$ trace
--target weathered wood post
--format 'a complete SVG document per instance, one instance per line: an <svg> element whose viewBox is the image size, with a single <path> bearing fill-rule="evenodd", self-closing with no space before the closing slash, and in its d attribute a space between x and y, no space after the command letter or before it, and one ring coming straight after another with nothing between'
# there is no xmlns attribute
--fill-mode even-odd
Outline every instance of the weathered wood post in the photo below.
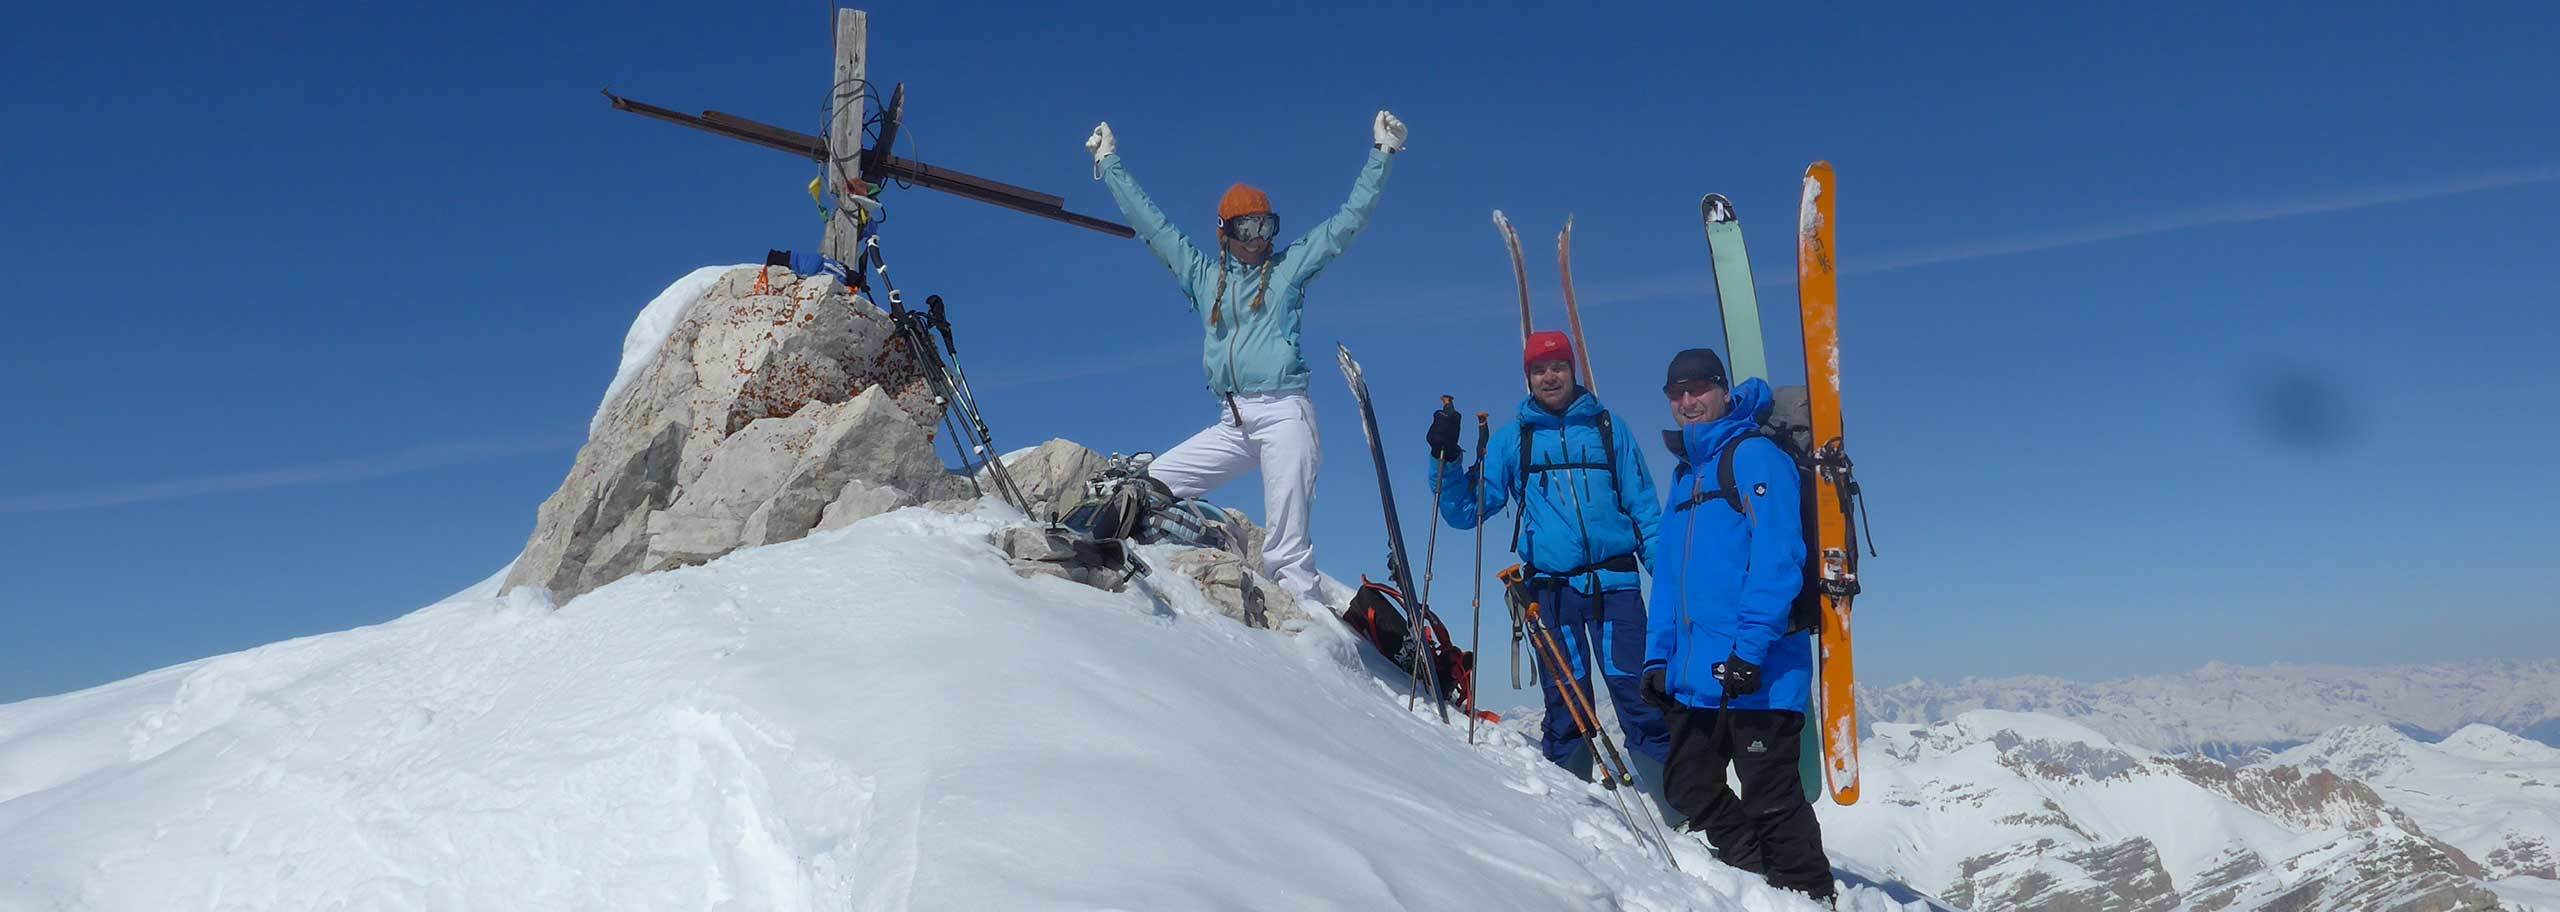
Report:
<svg viewBox="0 0 2560 912"><path fill-rule="evenodd" d="M866 49L867 14L859 10L839 8L836 13L834 82L831 94L831 115L827 142L828 184L841 200L864 176L860 173L863 135L862 128L867 115ZM828 219L821 245L822 256L850 265L857 261L859 239L851 221L841 216Z"/></svg>

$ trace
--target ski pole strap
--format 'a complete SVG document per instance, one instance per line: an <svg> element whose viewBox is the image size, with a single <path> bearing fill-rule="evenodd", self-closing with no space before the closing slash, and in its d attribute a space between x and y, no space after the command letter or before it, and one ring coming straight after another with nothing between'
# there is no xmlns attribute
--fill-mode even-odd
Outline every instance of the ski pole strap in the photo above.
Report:
<svg viewBox="0 0 2560 912"><path fill-rule="evenodd" d="M1630 552L1592 563L1564 570L1552 571L1543 570L1525 563L1520 566L1524 577L1535 581L1539 584L1560 584L1573 578L1603 571L1634 573L1642 570L1636 554Z"/></svg>

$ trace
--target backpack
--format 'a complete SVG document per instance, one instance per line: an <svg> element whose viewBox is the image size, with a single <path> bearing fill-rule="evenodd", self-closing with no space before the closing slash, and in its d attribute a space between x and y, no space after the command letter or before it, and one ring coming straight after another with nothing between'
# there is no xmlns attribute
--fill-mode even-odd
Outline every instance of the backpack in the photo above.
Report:
<svg viewBox="0 0 2560 912"><path fill-rule="evenodd" d="M1085 498L1062 518L1061 524L1099 540L1127 539L1141 544L1172 543L1193 547L1223 550L1248 558L1249 539L1229 514L1204 500L1177 498L1162 481L1144 474L1145 458L1112 462L1088 481Z"/></svg>
<svg viewBox="0 0 2560 912"><path fill-rule="evenodd" d="M1619 511L1631 521L1635 519L1624 503L1623 494L1617 482L1618 458L1615 452L1613 422L1609 410L1602 409L1596 421L1606 460L1600 463L1580 462L1549 463L1533 465L1530 460L1534 433L1523 426L1518 434L1519 448L1520 489L1525 497L1531 475L1544 472L1577 469L1601 469L1609 473L1611 494ZM1526 508L1515 508L1515 527L1511 549L1517 554L1520 550L1522 529L1521 522ZM1563 446L1560 427L1560 453Z"/></svg>
<svg viewBox="0 0 2560 912"><path fill-rule="evenodd" d="M1345 624L1399 668L1409 671L1415 667L1413 649L1426 649L1442 700L1461 706L1468 706L1475 656L1454 646L1446 625L1434 614L1425 615L1429 628L1427 637L1413 638L1403 596L1391 586L1364 578L1349 605L1340 615Z"/></svg>
<svg viewBox="0 0 2560 912"><path fill-rule="evenodd" d="M1787 634L1819 630L1822 613L1821 545L1819 536L1816 463L1811 455L1810 402L1804 387L1791 386L1777 389L1770 414L1753 433L1742 435L1727 443L1716 455L1716 489L1698 493L1670 507L1670 514L1696 508L1710 501L1719 501L1738 513L1746 511L1745 501L1738 494L1734 466L1735 452L1743 442L1753 439L1768 439L1790 458L1798 473L1800 522L1806 557L1800 587L1789 608ZM1677 429L1663 432L1675 452L1680 452L1682 439ZM1692 462L1684 458L1674 476L1691 472Z"/></svg>

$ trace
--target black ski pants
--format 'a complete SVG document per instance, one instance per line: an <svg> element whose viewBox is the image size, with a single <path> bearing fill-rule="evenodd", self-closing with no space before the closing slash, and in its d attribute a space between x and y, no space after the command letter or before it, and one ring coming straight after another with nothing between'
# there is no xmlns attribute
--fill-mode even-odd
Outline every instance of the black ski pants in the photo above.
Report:
<svg viewBox="0 0 2560 912"><path fill-rule="evenodd" d="M1790 711L1696 709L1677 703L1669 710L1670 746L1664 776L1665 798L1675 812L1686 815L1688 829L1705 834L1725 864L1761 875L1774 886L1800 891L1819 899L1831 897L1835 891L1816 816L1804 797L1799 767L1804 714ZM1740 781L1740 797L1727 785L1725 771L1730 762Z"/></svg>

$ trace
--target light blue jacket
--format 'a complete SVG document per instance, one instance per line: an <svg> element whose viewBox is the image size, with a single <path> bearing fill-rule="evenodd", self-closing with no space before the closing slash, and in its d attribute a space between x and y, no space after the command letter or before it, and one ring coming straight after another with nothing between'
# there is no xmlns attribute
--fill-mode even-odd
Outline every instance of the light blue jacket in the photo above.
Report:
<svg viewBox="0 0 2560 912"><path fill-rule="evenodd" d="M1647 464L1632 435L1614 421L1608 444L1616 449L1614 459L1605 448L1598 423L1604 409L1597 397L1583 390L1561 416L1545 409L1532 396L1524 397L1516 410L1517 422L1492 433L1481 466L1462 471L1458 462L1433 461L1432 467L1441 515L1456 529L1470 529L1514 502L1523 513L1517 552L1532 568L1554 574L1626 555L1636 555L1646 567L1654 566L1659 538L1660 507ZM1640 588L1639 574L1603 569L1596 577L1602 591ZM1541 471L1524 473L1519 463L1522 434L1530 435L1530 463ZM1591 574L1570 578L1575 590L1589 594ZM1479 493L1472 486L1477 473L1491 481Z"/></svg>
<svg viewBox="0 0 2560 912"><path fill-rule="evenodd" d="M1262 267L1249 267L1222 256L1205 255L1147 196L1116 153L1102 160L1103 179L1140 240L1171 269L1205 325L1204 368L1210 388L1221 393L1274 393L1306 390L1309 374L1300 343L1305 285L1346 249L1371 218L1391 166L1392 154L1373 148L1347 200L1339 211L1275 254ZM1261 308L1253 308L1255 295L1262 290L1267 271L1269 283ZM1224 302L1216 302L1221 268L1225 273Z"/></svg>
<svg viewBox="0 0 2560 912"><path fill-rule="evenodd" d="M1728 415L1717 421L1679 429L1681 468L1665 490L1660 563L1652 563L1654 600L1648 619L1646 666L1666 668L1666 686L1674 698L1694 708L1716 708L1723 692L1711 668L1731 656L1761 667L1761 690L1732 699L1731 708L1807 712L1813 674L1810 632L1787 633L1790 606L1801 588L1806 551L1802 535L1799 473L1793 459L1766 437L1743 440L1734 451L1735 485L1751 506L1746 514L1717 499L1682 508L1697 494L1717 489L1718 459L1725 444L1754 433L1774 398L1765 382L1751 378L1734 390Z"/></svg>

